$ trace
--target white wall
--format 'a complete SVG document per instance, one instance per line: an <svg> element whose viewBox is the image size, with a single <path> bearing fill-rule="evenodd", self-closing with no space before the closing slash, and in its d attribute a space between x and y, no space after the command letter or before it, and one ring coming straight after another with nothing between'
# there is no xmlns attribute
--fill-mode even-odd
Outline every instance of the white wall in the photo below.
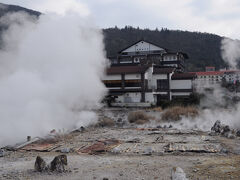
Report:
<svg viewBox="0 0 240 180"><path fill-rule="evenodd" d="M124 52L128 52L126 53L133 52L140 51L138 52L145 51L157 51L155 50L160 51L158 50L162 51L165 49L156 46L152 44L142 41L134 45L123 51Z"/></svg>
<svg viewBox="0 0 240 180"><path fill-rule="evenodd" d="M155 92L152 94L156 95L160 94L161 95L167 95L169 93L165 92Z"/></svg>
<svg viewBox="0 0 240 180"><path fill-rule="evenodd" d="M138 93L128 93L124 94L124 102L127 103L141 102L141 93L137 92Z"/></svg>
<svg viewBox="0 0 240 180"><path fill-rule="evenodd" d="M126 74L125 76L125 80L137 79L141 79L141 74Z"/></svg>
<svg viewBox="0 0 240 180"><path fill-rule="evenodd" d="M121 75L103 75L105 76L101 79L104 80L121 80Z"/></svg>
<svg viewBox="0 0 240 180"><path fill-rule="evenodd" d="M115 75L103 75L105 76L101 79L104 80L121 80L121 75L119 74ZM126 74L125 77L126 80L135 79L141 79L141 75L139 74Z"/></svg>
<svg viewBox="0 0 240 180"><path fill-rule="evenodd" d="M171 80L170 83L170 88L173 89L191 89L192 87L192 80Z"/></svg>
<svg viewBox="0 0 240 180"><path fill-rule="evenodd" d="M141 102L141 93L139 92L135 93L127 93L121 96L117 96L119 97L116 99L116 102L127 103L136 103ZM153 93L145 93L145 102L154 103L154 98Z"/></svg>
<svg viewBox="0 0 240 180"><path fill-rule="evenodd" d="M150 103L154 103L155 101L153 93L145 93L145 101Z"/></svg>
<svg viewBox="0 0 240 180"><path fill-rule="evenodd" d="M188 96L192 93L188 92L172 92L171 95L174 96Z"/></svg>

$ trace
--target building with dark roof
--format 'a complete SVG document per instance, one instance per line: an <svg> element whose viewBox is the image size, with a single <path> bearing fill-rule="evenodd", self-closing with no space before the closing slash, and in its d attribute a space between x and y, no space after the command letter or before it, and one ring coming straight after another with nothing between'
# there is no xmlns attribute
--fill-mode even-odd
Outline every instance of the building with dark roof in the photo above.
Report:
<svg viewBox="0 0 240 180"><path fill-rule="evenodd" d="M178 52L175 53L144 40L141 40L121 50L115 58L111 58L111 66L106 71L106 76L102 79L109 91L109 96L114 97L114 101L113 105L120 106L148 106L160 104L161 101L166 100L171 100L174 98L184 98L189 97L193 90L192 82L195 77L195 73L184 73L184 62L188 57L186 53Z"/></svg>
<svg viewBox="0 0 240 180"><path fill-rule="evenodd" d="M112 66L118 66L123 65L121 66L127 65L125 66L134 65L150 65L154 64L155 65L159 65L165 67L172 67L176 68L176 71L183 72L184 72L184 62L187 58L188 60L188 55L186 53L180 52L172 52L163 47L160 47L150 42L143 40L141 40L125 48L120 51L119 52L116 57L111 57L110 59Z"/></svg>

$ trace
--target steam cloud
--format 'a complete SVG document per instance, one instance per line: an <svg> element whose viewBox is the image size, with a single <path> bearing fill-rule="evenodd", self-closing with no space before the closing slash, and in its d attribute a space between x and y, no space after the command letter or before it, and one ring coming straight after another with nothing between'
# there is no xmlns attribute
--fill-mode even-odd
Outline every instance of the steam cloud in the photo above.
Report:
<svg viewBox="0 0 240 180"><path fill-rule="evenodd" d="M184 118L179 122L175 124L176 127L189 129L194 128L205 130L210 130L213 124L218 120L219 120L223 123L228 125L233 128L240 129L240 123L239 119L240 115L240 103L238 103L233 107L222 108L227 105L226 99L223 97L232 97L235 95L234 92L230 92L220 86L221 85L201 84L200 83L196 85L199 92L205 94L206 98L202 99L200 106L208 108L203 110L202 109L199 116L194 119L188 118ZM240 59L240 40L233 40L226 38L222 40L222 44L221 48L222 52L222 57L226 63L228 63L231 69L236 69L238 62ZM212 89L211 92L204 91L205 86Z"/></svg>
<svg viewBox="0 0 240 180"><path fill-rule="evenodd" d="M236 69L237 67L238 62L240 59L240 41L238 40L234 40L226 38L225 37L222 41L222 48L221 46L222 54L222 58L223 58L225 62L227 62L232 69Z"/></svg>
<svg viewBox="0 0 240 180"><path fill-rule="evenodd" d="M2 45L5 45L0 52L0 145L12 144L24 139L29 135L34 136L40 136L44 135L53 129L72 128L75 126L84 126L97 120L93 112L88 111L99 106L99 102L105 93L105 88L100 79L103 73L106 62L102 33L88 19L84 19L76 14L72 13L64 15L41 15L37 21L36 18L23 13L16 13L6 15L0 19L0 25L8 27L2 35Z"/></svg>

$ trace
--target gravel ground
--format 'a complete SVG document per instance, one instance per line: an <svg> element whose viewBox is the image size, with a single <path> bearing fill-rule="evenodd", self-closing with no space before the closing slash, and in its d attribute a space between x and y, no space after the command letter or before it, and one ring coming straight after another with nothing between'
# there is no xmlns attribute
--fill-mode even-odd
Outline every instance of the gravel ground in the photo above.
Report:
<svg viewBox="0 0 240 180"><path fill-rule="evenodd" d="M0 160L1 168L0 175L0 179L44 179L48 180L57 179L70 179L77 180L81 179L86 180L90 180L94 179L101 180L107 178L110 180L120 179L124 180L129 179L143 179L147 180L154 179L170 179L171 171L172 167L179 166L187 172L196 164L201 163L201 161L206 160L210 158L209 156L195 156L185 155L149 156L128 156L96 155L80 155L68 154L68 167L69 171L65 173L38 173L33 170L35 158L37 154L32 154L26 153L25 155L19 154L12 155L8 157L2 158ZM48 162L52 160L56 154L38 153L40 155ZM16 156L14 162L11 156Z"/></svg>
<svg viewBox="0 0 240 180"><path fill-rule="evenodd" d="M240 179L240 174L239 164L240 162L240 156L229 152L228 154L220 153L173 152L169 153L152 154L148 156L142 154L141 150L145 147L153 146L155 151L161 151L166 143L173 142L188 144L195 146L204 142L207 144L211 142L222 144L223 147L230 150L234 150L234 147L239 147L239 139L228 139L221 137L209 137L203 132L196 133L189 131L179 135L179 131L172 129L163 129L159 131L164 135L163 141L159 142L154 141L160 134L149 131L133 129L105 128L95 128L82 133L75 134L68 139L64 139L64 147L68 147L72 148L81 147L86 141L91 144L96 140L110 138L117 138L123 141L133 138L138 138L141 143L123 143L121 148L138 147L139 149L125 151L118 154L107 153L95 155L71 153L67 153L68 159L67 173L39 173L34 171L34 161L39 154L48 164L57 155L62 154L58 152L39 152L23 151L11 152L0 159L0 179L19 179L23 180L28 179L42 179L46 180L57 179L90 180L94 179L99 180L106 178L110 180L118 179L122 180L131 179L143 179L147 180L156 179L171 179L171 171L173 167L180 167L186 172L188 179ZM217 169L212 167L222 167Z"/></svg>
<svg viewBox="0 0 240 180"><path fill-rule="evenodd" d="M144 180L167 180L171 179L171 171L173 167L181 167L184 171L189 179L240 179L240 138L233 139L229 139L219 136L209 136L208 132L204 132L191 130L180 130L172 128L159 128L155 130L148 129L149 126L136 126L132 125L128 127L124 126L126 123L126 112L122 111L111 112L110 110L109 115L115 118L116 123L116 127L92 127L83 131L63 136L59 139L61 146L50 152L40 152L19 150L14 152L9 151L4 157L0 157L0 179L33 180L53 180L57 179L68 180L108 180ZM74 151L70 153L67 153L68 161L67 171L63 173L56 173L48 172L40 173L34 171L35 158L39 155L48 163L52 161L54 157L60 154L58 151L64 148L68 148ZM119 140L118 153L114 153L111 150L105 153L92 155L81 153L77 150L94 145L98 140L111 139ZM171 143L171 147L190 148L189 152L176 151L170 152L165 149ZM216 151L212 152L204 152L204 148L209 145ZM153 152L147 155L143 155L145 150L150 148ZM122 124L117 124L119 119L121 119Z"/></svg>

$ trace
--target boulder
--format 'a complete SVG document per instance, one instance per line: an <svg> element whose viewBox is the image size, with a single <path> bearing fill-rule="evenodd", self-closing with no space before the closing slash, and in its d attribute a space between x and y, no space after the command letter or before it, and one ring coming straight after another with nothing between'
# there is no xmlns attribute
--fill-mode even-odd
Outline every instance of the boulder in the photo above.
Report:
<svg viewBox="0 0 240 180"><path fill-rule="evenodd" d="M60 172L60 173L65 171L65 167L67 166L67 156L65 155L58 155L60 156L56 156L50 164L50 170L53 171Z"/></svg>
<svg viewBox="0 0 240 180"><path fill-rule="evenodd" d="M239 137L240 137L240 131L239 129L236 133L236 136Z"/></svg>
<svg viewBox="0 0 240 180"><path fill-rule="evenodd" d="M123 119L122 118L118 118L117 122L119 123L123 122Z"/></svg>
<svg viewBox="0 0 240 180"><path fill-rule="evenodd" d="M211 129L211 131L218 133L221 133L221 122L218 120L217 120Z"/></svg>
<svg viewBox="0 0 240 180"><path fill-rule="evenodd" d="M47 170L47 166L45 161L39 156L37 156L34 167L35 171L40 172L46 171Z"/></svg>
<svg viewBox="0 0 240 180"><path fill-rule="evenodd" d="M37 156L35 163L34 169L36 170L34 171L41 172L48 171L52 171L62 173L60 172L65 172L65 166L67 166L67 156L65 155L59 155L58 157L57 155L49 165L45 164L47 163L39 156Z"/></svg>
<svg viewBox="0 0 240 180"><path fill-rule="evenodd" d="M217 120L211 129L211 133L208 135L213 135L213 134L217 135L221 135L227 138L234 139L235 137L235 133L233 129L232 131L228 125L220 124L222 123L218 120Z"/></svg>
<svg viewBox="0 0 240 180"><path fill-rule="evenodd" d="M188 180L186 177L186 175L182 169L183 168L178 167L174 167L172 170L171 175L171 179L174 180Z"/></svg>
<svg viewBox="0 0 240 180"><path fill-rule="evenodd" d="M229 126L227 125L222 125L221 132L221 134L229 133L231 130Z"/></svg>
<svg viewBox="0 0 240 180"><path fill-rule="evenodd" d="M0 157L4 157L5 155L5 151L2 149L0 149Z"/></svg>

